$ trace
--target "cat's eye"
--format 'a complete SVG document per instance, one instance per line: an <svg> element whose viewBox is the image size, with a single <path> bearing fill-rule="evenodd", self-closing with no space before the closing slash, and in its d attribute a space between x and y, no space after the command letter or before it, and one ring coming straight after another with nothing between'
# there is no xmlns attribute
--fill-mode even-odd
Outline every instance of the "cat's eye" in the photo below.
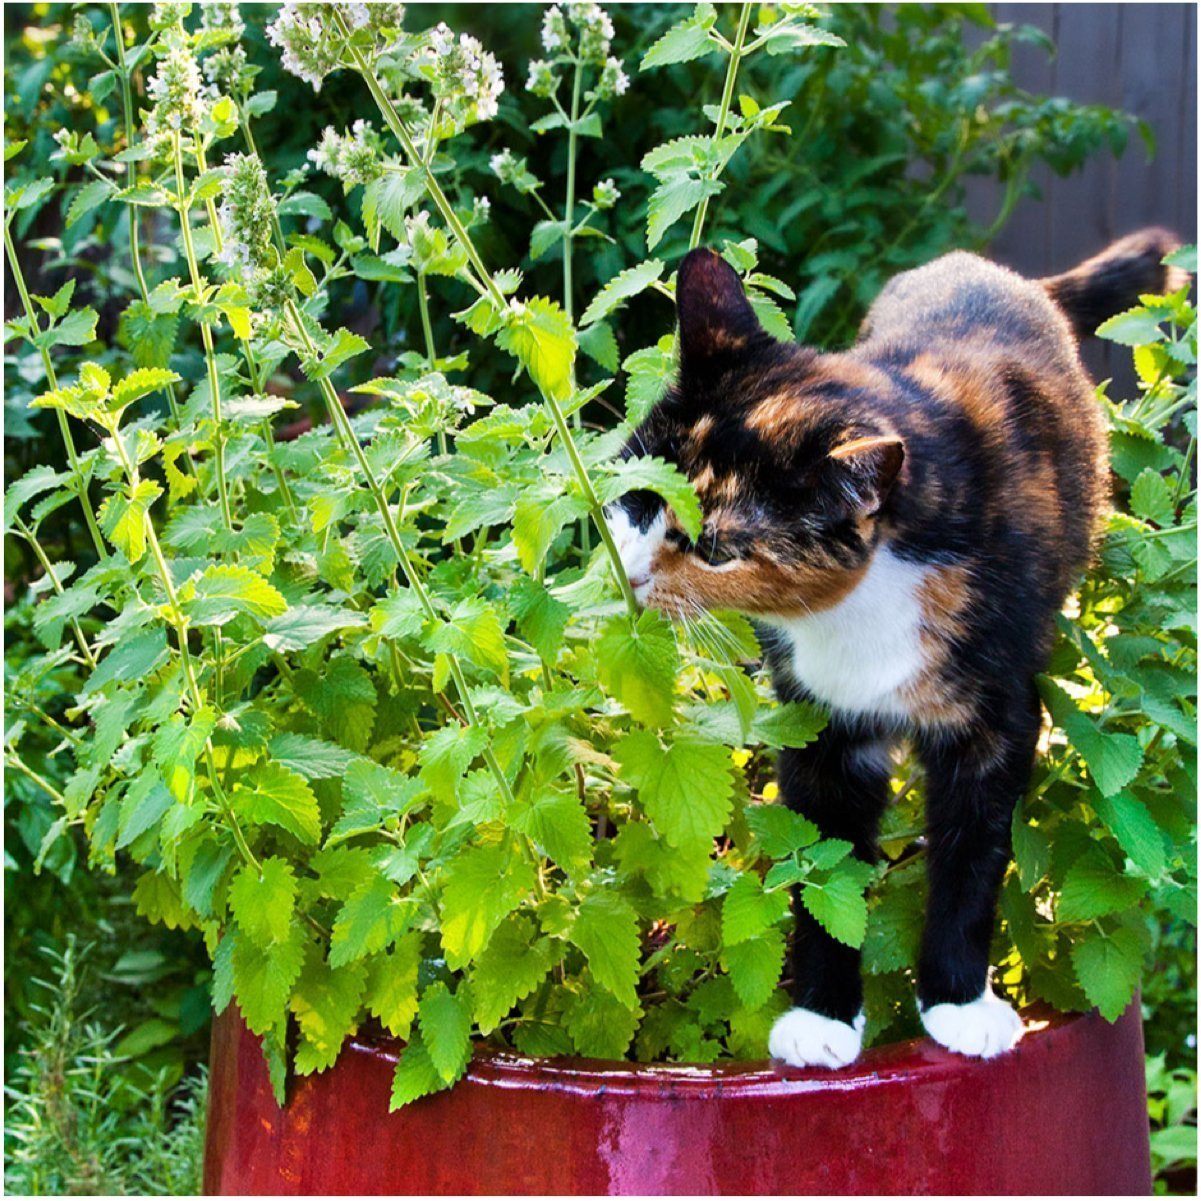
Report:
<svg viewBox="0 0 1201 1201"><path fill-rule="evenodd" d="M730 543L719 538L718 534L712 530L707 530L702 532L699 540L692 549L694 553L709 566L720 566L734 561L740 557L736 548Z"/></svg>

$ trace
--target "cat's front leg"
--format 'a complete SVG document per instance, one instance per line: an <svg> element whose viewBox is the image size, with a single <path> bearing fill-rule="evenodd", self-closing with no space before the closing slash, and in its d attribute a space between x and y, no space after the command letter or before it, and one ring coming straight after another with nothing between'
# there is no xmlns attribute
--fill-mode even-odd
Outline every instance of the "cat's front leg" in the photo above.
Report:
<svg viewBox="0 0 1201 1201"><path fill-rule="evenodd" d="M805 909L795 891L793 901L796 925L793 955L793 1008L776 1020L769 1039L769 1054L792 1066L844 1067L860 1055L864 1023L859 951L834 939ZM781 751L779 766L780 789L786 804L816 824L824 837L845 839L853 844L855 855L871 863L876 857L876 830L888 797L889 762L887 742L864 734L849 732L832 723L812 746Z"/></svg>
<svg viewBox="0 0 1201 1201"><path fill-rule="evenodd" d="M972 730L923 738L919 747L927 772L927 821L929 900L919 968L918 997L922 1023L930 1037L951 1051L988 1059L1009 1050L1022 1035L1022 1022L1014 1009L991 990L989 956L997 896L1011 853L1011 822L1014 806L1028 784L1039 727L1039 707L1032 683L1018 695L991 707L989 717Z"/></svg>

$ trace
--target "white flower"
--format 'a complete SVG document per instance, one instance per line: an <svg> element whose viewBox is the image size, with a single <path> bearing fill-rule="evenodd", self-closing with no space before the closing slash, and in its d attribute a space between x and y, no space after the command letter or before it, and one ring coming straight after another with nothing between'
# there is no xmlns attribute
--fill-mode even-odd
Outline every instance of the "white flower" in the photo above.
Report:
<svg viewBox="0 0 1201 1201"><path fill-rule="evenodd" d="M554 4L544 14L541 30L541 39L544 49L550 52L567 49L568 33L566 23L562 12L558 6Z"/></svg>
<svg viewBox="0 0 1201 1201"><path fill-rule="evenodd" d="M232 41L241 37L246 27L240 16L238 3L223 3L216 0L205 0L201 5L201 28L206 31L224 30L230 33Z"/></svg>
<svg viewBox="0 0 1201 1201"><path fill-rule="evenodd" d="M536 96L547 98L553 95L558 87L559 79L552 64L545 60L532 60L529 65L529 74L526 86L526 90Z"/></svg>
<svg viewBox="0 0 1201 1201"><path fill-rule="evenodd" d="M224 244L217 260L230 266L245 285L252 288L260 276L272 270L275 259L271 233L274 216L274 203L262 163L254 154L235 154L227 157L224 164L227 171L223 201L218 210L218 219Z"/></svg>
<svg viewBox="0 0 1201 1201"><path fill-rule="evenodd" d="M596 208L603 210L611 209L616 203L621 195L613 179L609 178L597 183L593 190L592 201Z"/></svg>
<svg viewBox="0 0 1201 1201"><path fill-rule="evenodd" d="M603 99L607 99L625 94L629 87L629 77L624 73L622 61L614 57L610 57L605 61L597 87L597 94Z"/></svg>
<svg viewBox="0 0 1201 1201"><path fill-rule="evenodd" d="M276 21L266 27L269 42L282 49L281 62L285 69L310 83L319 92L324 78L340 65L341 41L330 27L331 17L326 5L287 0L280 8Z"/></svg>
<svg viewBox="0 0 1201 1201"><path fill-rule="evenodd" d="M608 57L614 30L611 18L596 2L571 3L566 6L566 17L576 29L579 36L579 57L585 61L600 64Z"/></svg>
<svg viewBox="0 0 1201 1201"><path fill-rule="evenodd" d="M167 34L167 53L157 61L154 75L147 81L147 93L153 105L147 116L145 126L148 139L156 141L173 131L190 130L198 124L203 112L202 80L199 66L181 32Z"/></svg>
<svg viewBox="0 0 1201 1201"><path fill-rule="evenodd" d="M498 112L498 99L504 88L502 69L494 55L484 50L479 40L468 34L461 34L456 42L452 32L443 22L428 32L428 44L435 57L433 87L435 96L451 108L462 107L464 100L469 111L459 114L465 119L488 120Z"/></svg>
<svg viewBox="0 0 1201 1201"><path fill-rule="evenodd" d="M382 173L382 143L379 135L365 118L354 121L350 134L339 135L332 126L327 126L317 147L309 151L307 157L318 169L343 182L348 189L356 185L369 183Z"/></svg>

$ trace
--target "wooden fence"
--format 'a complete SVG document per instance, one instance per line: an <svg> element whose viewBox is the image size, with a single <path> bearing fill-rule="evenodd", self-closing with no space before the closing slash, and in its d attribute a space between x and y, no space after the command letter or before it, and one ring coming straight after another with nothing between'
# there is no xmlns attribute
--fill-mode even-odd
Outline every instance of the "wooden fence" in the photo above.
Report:
<svg viewBox="0 0 1201 1201"><path fill-rule="evenodd" d="M1024 198L991 248L993 257L1032 277L1065 270L1122 234L1150 223L1169 226L1190 242L1197 237L1197 8L1191 4L1124 3L1042 4L1000 3L989 5L996 21L1037 26L1050 36L1059 51L1052 61L1038 45L1024 45L1015 49L1013 71L1016 84L1038 94L1064 96L1078 102L1103 104L1146 120L1155 134L1157 149L1151 162L1135 133L1120 160L1106 151L1092 158L1081 171L1062 179L1043 166L1033 174L1043 199ZM1113 375L1116 388L1132 381L1124 349L1087 345L1086 358L1097 379ZM995 185L983 181L968 194L973 215L986 222L996 213L1000 198Z"/></svg>

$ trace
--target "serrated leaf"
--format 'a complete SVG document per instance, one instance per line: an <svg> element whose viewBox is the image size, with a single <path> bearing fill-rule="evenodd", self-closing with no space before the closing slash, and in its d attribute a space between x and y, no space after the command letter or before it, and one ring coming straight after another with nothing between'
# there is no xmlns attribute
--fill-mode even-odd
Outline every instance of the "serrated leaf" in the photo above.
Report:
<svg viewBox="0 0 1201 1201"><path fill-rule="evenodd" d="M648 202L647 246L650 251L660 242L664 234L674 223L701 203L703 199L717 194L723 190L724 184L717 180L695 178L691 176L676 176L659 185L651 195Z"/></svg>
<svg viewBox="0 0 1201 1201"><path fill-rule="evenodd" d="M563 495L548 500L546 496L536 492L524 496L517 502L512 521L512 536L522 568L531 575L535 575L543 564L554 540L568 524L588 514L588 506L580 497Z"/></svg>
<svg viewBox="0 0 1201 1201"><path fill-rule="evenodd" d="M1163 340L1163 334L1159 327L1159 321L1153 313L1142 307L1137 307L1125 311L1103 322L1096 330L1097 336L1123 345L1132 347Z"/></svg>
<svg viewBox="0 0 1201 1201"><path fill-rule="evenodd" d="M442 897L441 939L448 966L454 971L466 966L486 947L495 929L534 886L534 871L529 864L504 847L469 847L446 865Z"/></svg>
<svg viewBox="0 0 1201 1201"><path fill-rule="evenodd" d="M816 826L802 816L778 804L762 804L748 807L745 812L747 822L766 855L775 859L782 858L817 841L820 835Z"/></svg>
<svg viewBox="0 0 1201 1201"><path fill-rule="evenodd" d="M667 726L673 721L676 684L679 672L679 655L673 630L665 617L653 610L641 613L632 628L627 616L614 617L605 627L596 643L595 656L602 683L629 711L636 720L648 725Z"/></svg>
<svg viewBox="0 0 1201 1201"><path fill-rule="evenodd" d="M293 989L290 1006L300 1028L301 1040L295 1056L295 1070L301 1075L324 1070L334 1063L346 1038L355 1032L357 1017L366 983L366 969L360 964L346 964L335 970L326 962L319 948L314 944L308 948L303 969Z"/></svg>
<svg viewBox="0 0 1201 1201"><path fill-rule="evenodd" d="M802 887L801 899L807 911L817 919L831 936L851 947L861 947L865 935L867 919L867 907L863 892L863 883L852 874L836 871L824 883L808 882Z"/></svg>
<svg viewBox="0 0 1201 1201"><path fill-rule="evenodd" d="M445 620L426 636L425 642L430 651L454 654L494 673L507 685L509 676L508 657L505 645L503 627L496 609L482 598L467 598L457 604Z"/></svg>
<svg viewBox="0 0 1201 1201"><path fill-rule="evenodd" d="M413 906L397 894L396 886L382 875L374 874L360 883L343 905L334 923L329 954L329 965L335 968L380 951L405 932Z"/></svg>
<svg viewBox="0 0 1201 1201"><path fill-rule="evenodd" d="M222 625L239 615L247 615L264 622L285 612L286 603L282 595L259 574L249 568L235 565L217 565L209 567L196 579L185 585L178 594L181 604L192 625Z"/></svg>
<svg viewBox="0 0 1201 1201"><path fill-rule="evenodd" d="M738 877L722 899L722 936L725 943L731 945L756 937L772 926L789 912L789 899L786 892L765 893L760 879L752 873L744 873Z"/></svg>
<svg viewBox="0 0 1201 1201"><path fill-rule="evenodd" d="M280 615L272 618L264 627L263 642L273 650L282 652L304 650L320 641L328 635L342 630L365 626L368 622L364 615L353 610L324 605L302 605L293 605Z"/></svg>
<svg viewBox="0 0 1201 1201"><path fill-rule="evenodd" d="M248 939L227 932L223 941L233 938L231 961L234 991L239 1009L252 1033L263 1034L285 1019L288 1001L305 961L306 935L298 923L294 923L286 939L261 948Z"/></svg>
<svg viewBox="0 0 1201 1201"><path fill-rule="evenodd" d="M421 934L411 933L398 939L393 950L372 960L368 970L368 980L364 1002L369 1011L393 1036L408 1039L412 1023L418 1013L418 975L421 962Z"/></svg>
<svg viewBox="0 0 1201 1201"><path fill-rule="evenodd" d="M637 788L640 801L659 832L674 846L682 846L702 838L713 838L722 832L731 813L732 767L728 751L722 746L704 742L687 733L678 734L665 748L650 731L637 731L626 736L615 746L613 754L621 765L623 778Z"/></svg>
<svg viewBox="0 0 1201 1201"><path fill-rule="evenodd" d="M268 745L268 752L272 761L308 780L336 778L342 776L354 758L353 753L336 744L292 732L282 732L273 736Z"/></svg>
<svg viewBox="0 0 1201 1201"><path fill-rule="evenodd" d="M1078 858L1069 869L1065 877L1056 909L1056 918L1061 921L1087 921L1111 913L1120 913L1137 905L1145 894L1146 886L1142 880L1124 874L1113 865L1107 855L1099 848L1093 848Z"/></svg>
<svg viewBox="0 0 1201 1201"><path fill-rule="evenodd" d="M1091 802L1101 818L1112 832L1127 855L1152 879L1160 877L1166 869L1166 857L1163 834L1145 804L1129 792L1120 792L1110 797L1094 797Z"/></svg>
<svg viewBox="0 0 1201 1201"><path fill-rule="evenodd" d="M494 933L487 947L478 957L471 974L474 1017L483 1035L490 1034L517 1004L536 989L562 955L562 944L548 938L540 938L532 920L521 914L506 919Z"/></svg>
<svg viewBox="0 0 1201 1201"><path fill-rule="evenodd" d="M88 306L71 312L56 325L38 335L34 340L34 344L41 349L50 349L56 346L83 346L95 341L95 332L98 316L95 310Z"/></svg>
<svg viewBox="0 0 1201 1201"><path fill-rule="evenodd" d="M391 1113L415 1100L448 1087L434 1066L427 1050L419 1035L413 1035L409 1040L397 1063L393 1078L389 1107Z"/></svg>
<svg viewBox="0 0 1201 1201"><path fill-rule="evenodd" d="M419 1003L419 1017L422 1040L431 1062L444 1083L451 1084L463 1074L471 1055L471 1018L469 1006L459 995L451 992L444 983L438 982L427 989Z"/></svg>
<svg viewBox="0 0 1201 1201"><path fill-rule="evenodd" d="M1132 930L1122 927L1106 935L1091 934L1073 946L1070 952L1077 979L1090 1002L1096 1006L1107 1021L1114 1022L1126 1010L1141 980L1143 953L1137 934Z"/></svg>
<svg viewBox="0 0 1201 1201"><path fill-rule="evenodd" d="M588 305L580 319L581 326L587 326L602 319L615 310L620 304L638 294L661 278L665 265L662 260L652 259L620 271L606 282Z"/></svg>
<svg viewBox="0 0 1201 1201"><path fill-rule="evenodd" d="M320 840L321 826L319 807L315 796L303 777L277 763L259 764L250 775L249 782L236 784L231 798L235 808L251 822L273 824L291 833L303 843L314 844Z"/></svg>
<svg viewBox="0 0 1201 1201"><path fill-rule="evenodd" d="M693 15L673 26L652 44L643 56L640 65L640 71L667 65L695 60L717 51L719 45L707 32L712 22L705 23Z"/></svg>
<svg viewBox="0 0 1201 1201"><path fill-rule="evenodd" d="M74 195L66 214L65 227L69 229L87 214L113 196L117 190L113 184L106 180L93 179L83 185Z"/></svg>
<svg viewBox="0 0 1201 1201"><path fill-rule="evenodd" d="M158 823L175 802L156 768L151 766L144 769L129 787L122 801L116 844L117 850L128 846L147 830Z"/></svg>
<svg viewBox="0 0 1201 1201"><path fill-rule="evenodd" d="M611 466L609 475L601 480L599 490L602 503L609 503L631 491L640 490L651 491L662 497L673 510L686 533L694 541L700 536L702 525L702 509L691 482L676 466L656 457L639 456L631 458Z"/></svg>
<svg viewBox="0 0 1201 1201"><path fill-rule="evenodd" d="M285 941L288 937L297 899L297 885L293 867L289 862L275 855L259 860L259 871L249 864L244 864L234 876L229 886L228 899L230 910L239 927L240 934L257 946L262 947Z"/></svg>
<svg viewBox="0 0 1201 1201"><path fill-rule="evenodd" d="M607 990L588 987L586 983L582 991L574 995L564 1015L564 1023L576 1050L580 1055L595 1058L617 1060L624 1058L634 1037L643 1014L641 1007L630 1007L611 995Z"/></svg>
<svg viewBox="0 0 1201 1201"><path fill-rule="evenodd" d="M113 545L122 552L131 564L137 564L144 554L146 546L146 522L149 508L162 493L162 488L152 480L141 480L135 485L128 486L108 496L97 512L99 524Z"/></svg>
<svg viewBox="0 0 1201 1201"><path fill-rule="evenodd" d="M558 304L543 297L536 297L523 304L512 302L505 314L505 324L496 336L497 345L514 355L527 371L531 379L543 394L561 400L571 395L571 381L576 352L575 332L572 323Z"/></svg>
<svg viewBox="0 0 1201 1201"><path fill-rule="evenodd" d="M595 979L625 1006L633 1009L637 1004L636 989L640 956L640 945L637 917L632 907L621 897L610 892L593 892L584 899L569 932L569 939L583 951Z"/></svg>
<svg viewBox="0 0 1201 1201"><path fill-rule="evenodd" d="M1040 677L1039 686L1055 723L1065 731L1087 765L1101 793L1107 796L1117 793L1135 778L1143 762L1143 751L1135 735L1121 733L1103 733L1088 716L1078 709L1071 697L1047 677Z"/></svg>
<svg viewBox="0 0 1201 1201"><path fill-rule="evenodd" d="M1130 498L1131 510L1138 516L1159 526L1170 526L1175 520L1175 507L1172 492L1166 479L1157 471L1152 468L1146 468L1139 475L1132 486Z"/></svg>
<svg viewBox="0 0 1201 1201"><path fill-rule="evenodd" d="M739 999L748 1009L756 1009L765 1004L775 991L779 982L784 960L785 946L783 936L778 929L772 928L757 937L723 948L719 960L727 972Z"/></svg>

